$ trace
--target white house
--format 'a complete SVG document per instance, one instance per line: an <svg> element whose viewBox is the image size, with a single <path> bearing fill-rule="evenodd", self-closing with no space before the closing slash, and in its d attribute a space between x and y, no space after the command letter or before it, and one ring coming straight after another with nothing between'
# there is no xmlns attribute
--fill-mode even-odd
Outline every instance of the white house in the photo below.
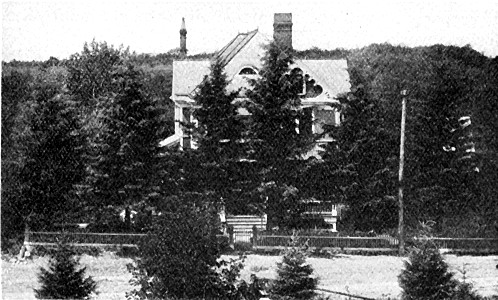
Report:
<svg viewBox="0 0 498 300"><path fill-rule="evenodd" d="M323 133L322 124L340 125L340 114L329 105L337 101L337 96L350 90L349 75L347 71L347 61L343 59L325 59L321 60L297 59L290 68L301 73L304 79L301 103L306 112L311 114L312 120L309 130L314 133ZM181 124L191 122L195 122L192 113L196 106L194 99L199 86L210 71L211 60L192 60L186 59L173 61L172 100L175 106L175 134L162 141L163 146L178 146L182 149L194 146L188 133L184 131ZM224 64L224 70L230 83L228 88L232 90L242 89L238 101L245 101L243 90L249 88L247 78L256 78L262 65L261 60L265 51L263 47L271 41L256 29L246 33L240 33L236 36L215 55L215 59L220 59ZM292 13L275 13L274 18L274 38L284 51L292 48ZM186 38L187 30L183 19L180 31L180 53L186 53ZM331 139L325 137L317 143L325 143ZM328 221L335 224L334 218L329 213Z"/></svg>

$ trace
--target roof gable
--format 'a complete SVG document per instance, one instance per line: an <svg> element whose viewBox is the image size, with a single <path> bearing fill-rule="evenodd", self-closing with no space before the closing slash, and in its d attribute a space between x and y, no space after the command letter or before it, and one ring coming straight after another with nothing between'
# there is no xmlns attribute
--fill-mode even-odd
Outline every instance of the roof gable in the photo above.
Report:
<svg viewBox="0 0 498 300"><path fill-rule="evenodd" d="M252 67L256 69L260 69L262 65L261 59L264 55L264 50L263 45L268 41L257 29L246 33L240 33L216 54L215 59L220 59L223 63L225 67L225 72L230 83L228 87L231 90L237 90L240 88L249 88L245 75L239 75L240 70L246 67ZM317 96L313 96L313 102L328 101L336 99L339 94L350 91L349 74L347 70L347 61L344 59L328 60L318 60L296 59L290 67L292 69L297 67L303 71L303 75L309 75L316 85L320 85L322 92ZM173 61L173 79L172 100L180 100L193 101L193 95L196 89L210 72L211 60L193 61L189 60Z"/></svg>
<svg viewBox="0 0 498 300"><path fill-rule="evenodd" d="M258 32L257 28L256 30L250 32L244 33L240 33L216 54L215 59L219 59L224 65L228 64L251 40Z"/></svg>

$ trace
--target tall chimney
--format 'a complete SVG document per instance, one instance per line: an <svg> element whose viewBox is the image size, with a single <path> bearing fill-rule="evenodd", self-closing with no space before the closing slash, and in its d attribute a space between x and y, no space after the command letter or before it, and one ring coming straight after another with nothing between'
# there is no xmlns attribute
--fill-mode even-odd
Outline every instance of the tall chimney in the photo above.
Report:
<svg viewBox="0 0 498 300"><path fill-rule="evenodd" d="M284 50L292 50L292 13L274 13L274 39L277 44Z"/></svg>
<svg viewBox="0 0 498 300"><path fill-rule="evenodd" d="M187 32L185 24L185 20L183 17L182 20L180 32L180 52L182 55L186 55L187 53L186 42L186 38Z"/></svg>

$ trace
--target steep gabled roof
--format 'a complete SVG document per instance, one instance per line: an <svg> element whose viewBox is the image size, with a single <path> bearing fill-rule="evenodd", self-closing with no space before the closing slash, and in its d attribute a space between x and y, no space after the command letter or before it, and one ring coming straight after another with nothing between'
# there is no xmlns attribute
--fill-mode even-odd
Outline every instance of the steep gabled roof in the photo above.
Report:
<svg viewBox="0 0 498 300"><path fill-rule="evenodd" d="M215 59L220 59L224 66L225 65L230 62L235 55L242 50L247 43L255 36L258 31L257 29L246 33L240 33L216 54Z"/></svg>
<svg viewBox="0 0 498 300"><path fill-rule="evenodd" d="M180 61L173 61L173 77L172 92L173 96L185 96L189 97L191 92L202 82L205 76L209 74L210 70L211 60L195 61L184 60Z"/></svg>

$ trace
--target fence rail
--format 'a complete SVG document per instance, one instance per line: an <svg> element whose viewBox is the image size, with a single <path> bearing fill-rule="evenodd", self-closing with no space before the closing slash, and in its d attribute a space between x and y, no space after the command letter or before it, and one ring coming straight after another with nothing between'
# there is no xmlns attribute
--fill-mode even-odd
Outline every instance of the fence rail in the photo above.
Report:
<svg viewBox="0 0 498 300"><path fill-rule="evenodd" d="M96 246L94 247L110 246L136 247L141 239L147 235L145 234L133 234L111 233L93 233L71 232L28 232L25 238L25 245L35 246L39 245L46 246L54 246L61 237L65 237L68 243L74 246Z"/></svg>
<svg viewBox="0 0 498 300"><path fill-rule="evenodd" d="M498 251L498 238L441 238L436 238L430 239L441 249L467 250L479 249L484 250L493 250Z"/></svg>
<svg viewBox="0 0 498 300"><path fill-rule="evenodd" d="M103 233L71 232L35 232L27 231L25 234L25 240L24 244L27 246L51 246L55 245L60 237L65 236L68 242L74 246L86 246L103 247L107 246L130 247L137 247L140 240L146 236L145 234ZM306 242L309 247L327 249L327 248L345 250L380 251L396 251L399 243L397 239L389 236L367 237L346 237L305 235L297 237L303 242ZM270 235L260 232L256 229L252 231L232 231L227 235L218 235L219 240L225 239L233 246L233 242L245 242L252 243L253 249L258 250L270 250L281 249L289 246L292 236L288 235ZM498 252L498 238L431 238L440 249L445 249L459 251Z"/></svg>
<svg viewBox="0 0 498 300"><path fill-rule="evenodd" d="M352 249L363 250L390 251L395 250L398 246L398 240L391 238L391 239L379 237L345 237L323 236L299 236L299 238L302 242L306 242L309 247L318 248ZM255 245L255 249L261 249L280 248L288 246L291 238L290 236L264 235L259 235L256 240Z"/></svg>

